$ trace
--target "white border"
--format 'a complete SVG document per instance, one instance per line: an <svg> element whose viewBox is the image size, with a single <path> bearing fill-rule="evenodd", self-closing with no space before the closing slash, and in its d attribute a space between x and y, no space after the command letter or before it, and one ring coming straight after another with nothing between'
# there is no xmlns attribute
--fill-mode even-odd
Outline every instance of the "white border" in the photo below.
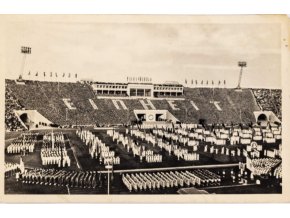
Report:
<svg viewBox="0 0 290 218"><path fill-rule="evenodd" d="M210 15L219 14L290 14L290 2L287 0L0 0L0 13L5 14L206 14Z"/></svg>

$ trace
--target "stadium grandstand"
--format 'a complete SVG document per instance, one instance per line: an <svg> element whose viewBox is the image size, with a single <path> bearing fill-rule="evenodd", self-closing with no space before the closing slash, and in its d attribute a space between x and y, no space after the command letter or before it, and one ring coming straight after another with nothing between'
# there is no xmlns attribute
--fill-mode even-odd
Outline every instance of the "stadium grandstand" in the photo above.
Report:
<svg viewBox="0 0 290 218"><path fill-rule="evenodd" d="M279 109L281 106L281 99L278 92L272 91L270 100L261 100L266 99L263 95L268 96L265 90L257 90L245 89L241 92L237 92L235 89L217 88L190 88L177 84L164 84L162 87L160 84L138 83L119 84L113 83L92 83L81 81L72 83L58 82L31 81L27 80L20 84L12 80L6 80L6 126L13 125L20 127L20 123L26 123L31 128L43 124L49 126L53 125L62 126L94 125L101 126L121 124L130 124L141 120L146 122L171 121L175 123L206 123L210 124L215 123L254 123L260 121L269 121L270 117L273 121L281 121L281 113ZM32 111L36 111L40 116L33 116ZM268 111L264 120L262 111ZM277 94L279 99L274 101L271 99L277 99ZM14 97L10 96L12 91Z"/></svg>

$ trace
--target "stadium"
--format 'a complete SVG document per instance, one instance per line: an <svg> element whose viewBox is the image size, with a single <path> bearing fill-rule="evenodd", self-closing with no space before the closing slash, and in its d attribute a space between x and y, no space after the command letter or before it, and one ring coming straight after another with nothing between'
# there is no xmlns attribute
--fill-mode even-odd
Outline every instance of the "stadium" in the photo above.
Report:
<svg viewBox="0 0 290 218"><path fill-rule="evenodd" d="M239 88L226 88L226 81L186 81L184 85L176 82L153 83L150 77L127 77L127 83L119 83L79 80L77 75L61 75L62 80L48 81L37 79L38 73L33 76L29 73L15 80L5 79L5 194L196 194L271 193L282 193L281 124L281 89L259 89ZM204 87L195 87L197 83L205 83ZM207 88L208 83L217 84ZM51 73L48 77L56 76Z"/></svg>
<svg viewBox="0 0 290 218"><path fill-rule="evenodd" d="M5 195L31 194L98 195L170 195L197 194L282 194L282 135L281 42L281 27L275 23L247 23L242 20L222 23L205 19L201 24L191 16L157 16L152 21L138 16L131 20L101 20L75 22L71 16L63 20L56 17L51 20L18 20L7 25L7 68L5 74Z"/></svg>

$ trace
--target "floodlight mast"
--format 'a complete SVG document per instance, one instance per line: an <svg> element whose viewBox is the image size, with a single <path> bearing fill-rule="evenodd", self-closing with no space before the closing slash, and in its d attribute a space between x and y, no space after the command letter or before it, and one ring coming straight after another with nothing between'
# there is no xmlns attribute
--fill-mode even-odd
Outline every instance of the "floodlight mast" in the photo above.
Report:
<svg viewBox="0 0 290 218"><path fill-rule="evenodd" d="M240 71L238 84L237 89L241 89L241 81L242 77L243 67L247 67L247 62L245 61L239 61L238 64L239 67L241 67Z"/></svg>
<svg viewBox="0 0 290 218"><path fill-rule="evenodd" d="M23 55L21 67L20 71L19 80L22 80L23 78L23 74L25 65L26 57L27 54L31 54L31 47L27 47L23 46L21 48L21 52Z"/></svg>

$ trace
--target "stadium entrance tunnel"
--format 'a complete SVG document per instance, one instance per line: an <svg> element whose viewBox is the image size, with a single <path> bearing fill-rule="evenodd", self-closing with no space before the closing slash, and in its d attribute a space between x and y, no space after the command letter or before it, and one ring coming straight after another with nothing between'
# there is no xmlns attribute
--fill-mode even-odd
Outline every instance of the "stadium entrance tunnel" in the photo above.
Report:
<svg viewBox="0 0 290 218"><path fill-rule="evenodd" d="M15 111L15 112L19 119L25 126L31 130L32 129L37 128L35 129L41 128L45 128L43 129L49 128L52 123L51 121L50 121L42 115L36 110L17 110L19 111Z"/></svg>
<svg viewBox="0 0 290 218"><path fill-rule="evenodd" d="M27 113L24 113L20 115L20 118L24 124L26 124L30 121L29 120Z"/></svg>
<svg viewBox="0 0 290 218"><path fill-rule="evenodd" d="M277 116L271 111L254 111L254 115L257 123L265 123L270 122L275 123L273 122L281 123L281 122Z"/></svg>
<svg viewBox="0 0 290 218"><path fill-rule="evenodd" d="M266 115L264 114L260 114L257 119L257 122L263 122L268 121L268 119Z"/></svg>

